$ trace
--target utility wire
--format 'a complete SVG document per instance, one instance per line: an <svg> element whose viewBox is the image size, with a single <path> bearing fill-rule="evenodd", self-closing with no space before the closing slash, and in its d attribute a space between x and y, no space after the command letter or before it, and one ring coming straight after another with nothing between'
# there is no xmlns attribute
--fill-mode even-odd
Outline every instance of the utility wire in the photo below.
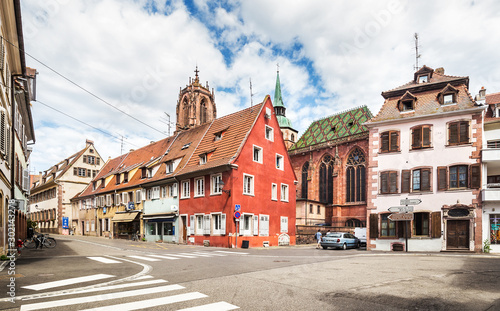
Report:
<svg viewBox="0 0 500 311"><path fill-rule="evenodd" d="M4 40L17 49L27 55L34 60L44 66L51 71L62 78L95 98L109 106L124 114L142 124L163 135L165 135L165 133L153 127L133 116L129 114L117 107L108 102L102 98L83 87L78 84L74 82L57 71L36 58L25 51L21 49L6 39L2 35L0 37Z"/></svg>
<svg viewBox="0 0 500 311"><path fill-rule="evenodd" d="M118 140L118 141L122 141L122 138L114 135L110 133L98 128L93 126L70 115L51 106L40 101L41 100L36 100L36 102L51 109L64 115L76 121L94 129L104 134L112 137ZM133 146L138 147L140 147L129 142L127 143Z"/></svg>

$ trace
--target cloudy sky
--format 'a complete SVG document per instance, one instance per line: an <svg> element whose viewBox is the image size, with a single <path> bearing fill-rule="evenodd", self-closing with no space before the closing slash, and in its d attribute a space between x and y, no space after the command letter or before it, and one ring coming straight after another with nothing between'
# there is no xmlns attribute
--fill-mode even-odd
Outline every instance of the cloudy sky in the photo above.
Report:
<svg viewBox="0 0 500 311"><path fill-rule="evenodd" d="M104 160L168 136L167 113L175 123L175 108L180 88L186 86L198 65L200 80L214 88L219 117L250 106L250 78L253 86L253 103L261 102L267 94L273 95L278 64L287 116L301 135L314 120L351 108L367 105L375 115L383 103L380 93L405 83L412 79L416 62L414 34L419 34L419 66L445 67L445 74L470 77L470 91L474 96L483 84L489 93L500 91L500 35L500 1L417 1L399 0L362 2L358 1L277 1L261 0L241 1L167 0L21 0L27 65L37 69L37 102L32 102L36 141L31 159L31 172L43 171L84 147L86 138L93 140L98 151Z"/></svg>

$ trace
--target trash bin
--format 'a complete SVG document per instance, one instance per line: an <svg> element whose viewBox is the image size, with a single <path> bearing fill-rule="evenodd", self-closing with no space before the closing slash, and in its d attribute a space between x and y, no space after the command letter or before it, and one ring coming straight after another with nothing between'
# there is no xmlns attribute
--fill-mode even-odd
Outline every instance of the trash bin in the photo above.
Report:
<svg viewBox="0 0 500 311"><path fill-rule="evenodd" d="M247 240L243 240L242 242L242 246L240 247L247 249L249 246L249 241Z"/></svg>

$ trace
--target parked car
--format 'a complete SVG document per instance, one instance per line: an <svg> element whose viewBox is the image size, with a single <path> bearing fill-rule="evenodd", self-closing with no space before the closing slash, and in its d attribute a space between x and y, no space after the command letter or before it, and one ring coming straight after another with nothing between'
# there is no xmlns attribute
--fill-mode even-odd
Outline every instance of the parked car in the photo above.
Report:
<svg viewBox="0 0 500 311"><path fill-rule="evenodd" d="M366 246L366 228L356 227L354 233L355 236L359 239L361 247L362 246Z"/></svg>
<svg viewBox="0 0 500 311"><path fill-rule="evenodd" d="M321 243L322 249L326 249L329 247L340 248L344 249L351 248L356 248L360 247L360 243L359 239L352 234L348 233L338 232L331 232L322 237Z"/></svg>
<svg viewBox="0 0 500 311"><path fill-rule="evenodd" d="M314 225L318 226L331 226L331 224L329 223L318 223Z"/></svg>

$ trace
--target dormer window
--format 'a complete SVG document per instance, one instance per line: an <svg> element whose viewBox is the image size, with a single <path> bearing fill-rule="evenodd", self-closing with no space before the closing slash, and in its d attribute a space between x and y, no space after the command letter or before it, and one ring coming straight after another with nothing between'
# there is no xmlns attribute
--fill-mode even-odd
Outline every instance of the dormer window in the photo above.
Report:
<svg viewBox="0 0 500 311"><path fill-rule="evenodd" d="M101 180L101 188L104 188L105 186L105 180L103 177Z"/></svg>
<svg viewBox="0 0 500 311"><path fill-rule="evenodd" d="M450 84L448 84L438 95L438 101L439 101L441 105L448 105L456 103L457 101L458 90Z"/></svg>
<svg viewBox="0 0 500 311"><path fill-rule="evenodd" d="M424 83L428 82L428 75L422 75L418 77L418 83Z"/></svg>
<svg viewBox="0 0 500 311"><path fill-rule="evenodd" d="M207 163L207 154L202 154L201 156L200 154L199 164L202 165Z"/></svg>
<svg viewBox="0 0 500 311"><path fill-rule="evenodd" d="M217 132L219 133L215 133L214 141L220 141L222 138L222 132Z"/></svg>
<svg viewBox="0 0 500 311"><path fill-rule="evenodd" d="M402 101L402 111L409 111L414 110L413 103L413 101L411 100L405 100L407 101Z"/></svg>
<svg viewBox="0 0 500 311"><path fill-rule="evenodd" d="M174 166L172 161L168 161L170 162L166 162L166 173L168 174L173 173L174 169Z"/></svg>
<svg viewBox="0 0 500 311"><path fill-rule="evenodd" d="M123 176L123 183L127 183L128 181L128 174L130 173L126 172L125 172Z"/></svg>
<svg viewBox="0 0 500 311"><path fill-rule="evenodd" d="M398 104L398 108L400 112L402 112L413 111L415 108L415 103L417 98L412 94L408 91L399 99Z"/></svg>
<svg viewBox="0 0 500 311"><path fill-rule="evenodd" d="M142 169L141 167L141 178L146 178L147 176L147 168L143 167Z"/></svg>
<svg viewBox="0 0 500 311"><path fill-rule="evenodd" d="M116 180L116 184L120 184L121 179L121 175L120 174L116 174L115 176Z"/></svg>

